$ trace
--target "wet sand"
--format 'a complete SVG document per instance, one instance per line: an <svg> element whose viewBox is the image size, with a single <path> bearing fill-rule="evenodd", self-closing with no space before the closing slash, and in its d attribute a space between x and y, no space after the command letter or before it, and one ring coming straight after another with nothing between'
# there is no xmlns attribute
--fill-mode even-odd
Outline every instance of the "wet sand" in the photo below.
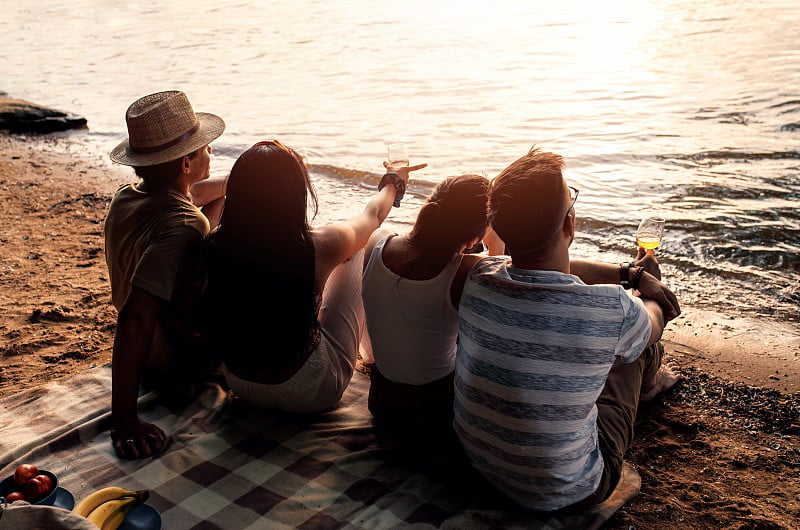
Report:
<svg viewBox="0 0 800 530"><path fill-rule="evenodd" d="M788 393L800 392L800 323L784 323L737 317L684 307L684 312L676 321L669 323L664 334L665 345L679 366L692 366L721 378Z"/></svg>

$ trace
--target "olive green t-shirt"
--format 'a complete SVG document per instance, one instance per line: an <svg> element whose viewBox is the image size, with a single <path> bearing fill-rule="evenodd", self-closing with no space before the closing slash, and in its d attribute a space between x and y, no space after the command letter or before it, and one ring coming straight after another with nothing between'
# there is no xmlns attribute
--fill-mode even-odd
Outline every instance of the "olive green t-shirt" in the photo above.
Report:
<svg viewBox="0 0 800 530"><path fill-rule="evenodd" d="M134 285L163 300L169 302L190 271L195 272L203 240L210 230L209 222L202 212L185 196L175 191L143 192L133 184L127 184L117 190L110 204L104 226L106 260L110 277L113 304L119 311Z"/></svg>

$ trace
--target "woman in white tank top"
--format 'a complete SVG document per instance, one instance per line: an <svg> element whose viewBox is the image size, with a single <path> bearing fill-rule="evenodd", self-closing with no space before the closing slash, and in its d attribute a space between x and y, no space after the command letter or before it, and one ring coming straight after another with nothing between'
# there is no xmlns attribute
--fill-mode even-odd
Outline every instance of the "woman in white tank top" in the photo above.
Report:
<svg viewBox="0 0 800 530"><path fill-rule="evenodd" d="M458 327L458 306L466 276L471 268L483 256L464 253L483 238L487 229L488 179L477 175L463 175L449 178L439 184L430 198L421 208L414 226L408 234L400 235L379 231L372 236L366 247L362 292L367 326L375 362L372 369L369 408L376 420L397 423L433 422L449 428L452 415L453 375Z"/></svg>

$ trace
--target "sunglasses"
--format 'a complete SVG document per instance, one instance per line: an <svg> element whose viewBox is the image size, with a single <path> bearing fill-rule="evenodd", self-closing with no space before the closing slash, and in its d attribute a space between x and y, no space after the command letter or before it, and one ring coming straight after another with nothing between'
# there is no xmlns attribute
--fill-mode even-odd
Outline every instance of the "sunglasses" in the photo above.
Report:
<svg viewBox="0 0 800 530"><path fill-rule="evenodd" d="M570 186L568 186L570 193L570 209L573 208L576 201L580 192L577 188Z"/></svg>
<svg viewBox="0 0 800 530"><path fill-rule="evenodd" d="M574 205L577 199L580 191L576 188L568 185L570 196L570 206L567 211L565 218L565 222L570 213L570 212L574 212Z"/></svg>

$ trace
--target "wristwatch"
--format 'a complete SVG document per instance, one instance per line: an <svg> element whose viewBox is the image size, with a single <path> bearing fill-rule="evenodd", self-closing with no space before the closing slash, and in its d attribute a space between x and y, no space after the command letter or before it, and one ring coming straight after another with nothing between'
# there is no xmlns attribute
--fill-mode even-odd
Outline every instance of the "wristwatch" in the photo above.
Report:
<svg viewBox="0 0 800 530"><path fill-rule="evenodd" d="M632 288L632 284L630 280L630 268L634 264L632 263L621 263L619 266L619 273L620 279L619 283L623 288L627 290Z"/></svg>

